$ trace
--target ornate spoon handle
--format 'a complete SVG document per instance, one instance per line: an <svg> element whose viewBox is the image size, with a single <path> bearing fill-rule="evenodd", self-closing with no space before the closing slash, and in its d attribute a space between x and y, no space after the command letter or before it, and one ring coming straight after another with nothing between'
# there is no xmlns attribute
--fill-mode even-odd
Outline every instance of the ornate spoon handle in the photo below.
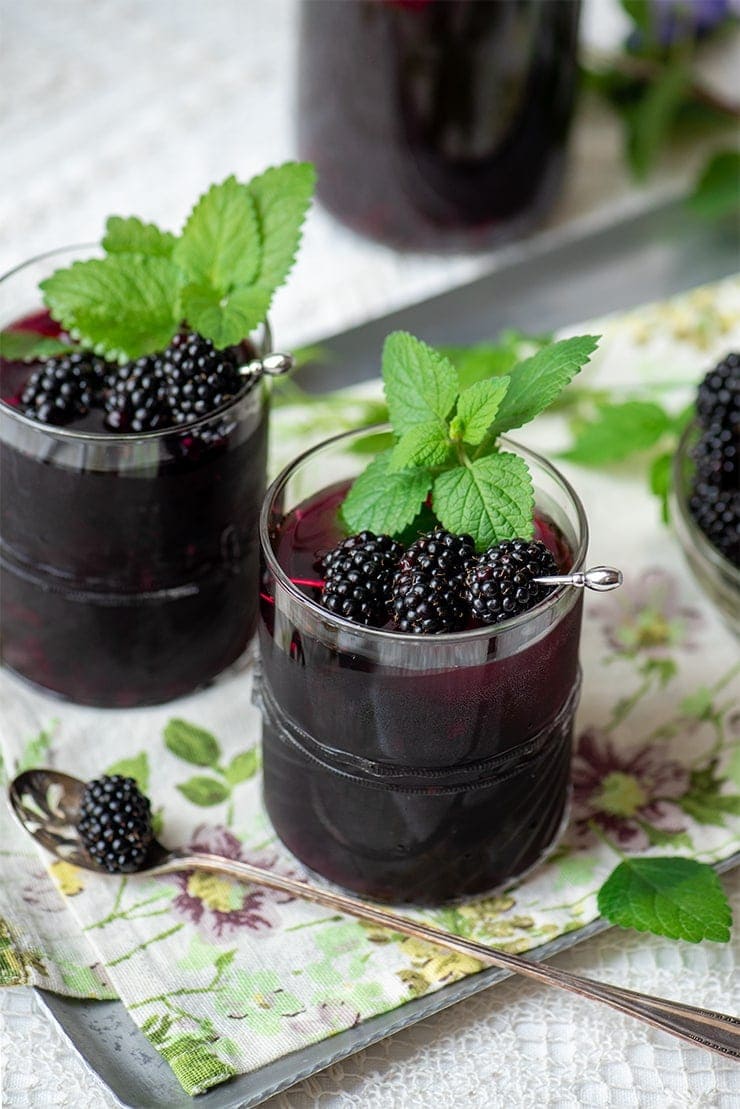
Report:
<svg viewBox="0 0 740 1109"><path fill-rule="evenodd" d="M165 862L151 869L150 874L162 874L193 868L224 873L238 880L263 885L388 928L474 957L482 962L596 1000L692 1043L740 1060L740 1018L735 1017L639 993L572 974L551 966L497 950L332 890L320 887L249 864L205 853L173 852Z"/></svg>

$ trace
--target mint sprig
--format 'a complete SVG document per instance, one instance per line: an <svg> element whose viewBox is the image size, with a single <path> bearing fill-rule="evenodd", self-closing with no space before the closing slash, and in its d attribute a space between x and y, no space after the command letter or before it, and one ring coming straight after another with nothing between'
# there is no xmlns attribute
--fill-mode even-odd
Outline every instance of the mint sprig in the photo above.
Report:
<svg viewBox="0 0 740 1109"><path fill-rule="evenodd" d="M56 271L40 285L51 316L82 346L108 357L126 361L165 348L183 322L222 348L238 343L265 318L275 292L293 265L315 180L314 168L306 163L288 163L269 170L245 184L232 176L212 187L197 201L178 237L133 217L110 217L102 243L107 255Z"/></svg>
<svg viewBox="0 0 740 1109"><path fill-rule="evenodd" d="M598 895L598 910L608 921L621 926L696 943L705 939L720 942L729 941L732 916L728 901L716 873L711 866L688 858L663 856L626 858L618 865L600 889Z"/></svg>
<svg viewBox="0 0 740 1109"><path fill-rule="evenodd" d="M528 421L550 404L592 355L599 339L586 335L548 344L523 361L506 366L507 374L496 364L489 379L482 379L476 368L476 381L461 390L458 372L447 357L406 332L396 332L387 337L383 352L382 377L396 443L376 459L354 483L342 506L342 515L351 531L371 530L399 536L420 513L431 492L431 508L441 524L451 532L472 534L479 551L503 539L533 535L534 492L528 467L521 457L500 449L499 435Z"/></svg>

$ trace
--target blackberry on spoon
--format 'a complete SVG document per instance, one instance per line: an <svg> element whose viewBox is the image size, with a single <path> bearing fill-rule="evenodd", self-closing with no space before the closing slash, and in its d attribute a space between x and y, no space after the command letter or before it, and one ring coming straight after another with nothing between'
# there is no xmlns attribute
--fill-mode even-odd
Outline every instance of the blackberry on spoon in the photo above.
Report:
<svg viewBox="0 0 740 1109"><path fill-rule="evenodd" d="M553 587L539 583L534 579L559 574L553 555L541 541L517 538L500 542L483 553L468 572L466 583L467 598L474 618L483 624L492 624L527 611L544 599Z"/></svg>
<svg viewBox="0 0 740 1109"><path fill-rule="evenodd" d="M142 867L153 838L150 802L141 792L132 778L119 775L105 776L86 783L77 827L90 855L110 873L134 872Z"/></svg>

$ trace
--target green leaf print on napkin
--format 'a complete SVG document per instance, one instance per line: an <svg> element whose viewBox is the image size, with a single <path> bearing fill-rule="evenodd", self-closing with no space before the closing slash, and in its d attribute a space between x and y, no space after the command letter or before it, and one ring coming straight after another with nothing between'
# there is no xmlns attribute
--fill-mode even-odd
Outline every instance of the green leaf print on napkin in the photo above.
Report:
<svg viewBox="0 0 740 1109"><path fill-rule="evenodd" d="M197 775L178 785L177 789L190 802L201 807L211 807L228 801L227 825L233 822L233 791L236 786L253 778L260 768L260 757L258 749L254 747L235 755L227 765L222 764L222 751L220 743L212 733L183 719L173 718L165 725L164 736L165 745L175 756L192 765L209 769L219 776Z"/></svg>

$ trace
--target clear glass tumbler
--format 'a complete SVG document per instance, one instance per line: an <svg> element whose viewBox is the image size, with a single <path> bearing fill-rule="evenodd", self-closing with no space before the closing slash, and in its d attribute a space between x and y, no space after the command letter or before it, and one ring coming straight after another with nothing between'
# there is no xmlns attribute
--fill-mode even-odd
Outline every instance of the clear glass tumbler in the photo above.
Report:
<svg viewBox="0 0 740 1109"><path fill-rule="evenodd" d="M259 631L262 670L258 693L263 711L264 794L267 810L279 837L303 863L326 878L374 899L422 904L439 903L489 891L533 866L555 843L566 815L573 718L579 691L578 653L582 607L581 591L558 587L536 609L494 626L452 634L416 636L359 626L332 614L315 602L318 592L310 587L312 558L336 542L336 509L350 480L363 468L378 428L337 437L301 456L269 488L259 526L263 561ZM507 445L528 461L536 487L536 532L556 550L562 570L582 568L587 546L587 525L581 502L566 480L544 459L511 442Z"/></svg>
<svg viewBox="0 0 740 1109"><path fill-rule="evenodd" d="M11 403L29 367L0 359L0 613L2 664L35 684L79 703L121 707L164 702L206 683L241 655L254 631L257 617L258 516L265 489L268 395L261 381L223 410L178 429L127 435L48 426L27 418ZM54 270L95 253L92 247L54 251L13 270L0 281L0 328L30 318L44 326L37 283ZM258 357L269 350L269 329L263 325L244 345Z"/></svg>

